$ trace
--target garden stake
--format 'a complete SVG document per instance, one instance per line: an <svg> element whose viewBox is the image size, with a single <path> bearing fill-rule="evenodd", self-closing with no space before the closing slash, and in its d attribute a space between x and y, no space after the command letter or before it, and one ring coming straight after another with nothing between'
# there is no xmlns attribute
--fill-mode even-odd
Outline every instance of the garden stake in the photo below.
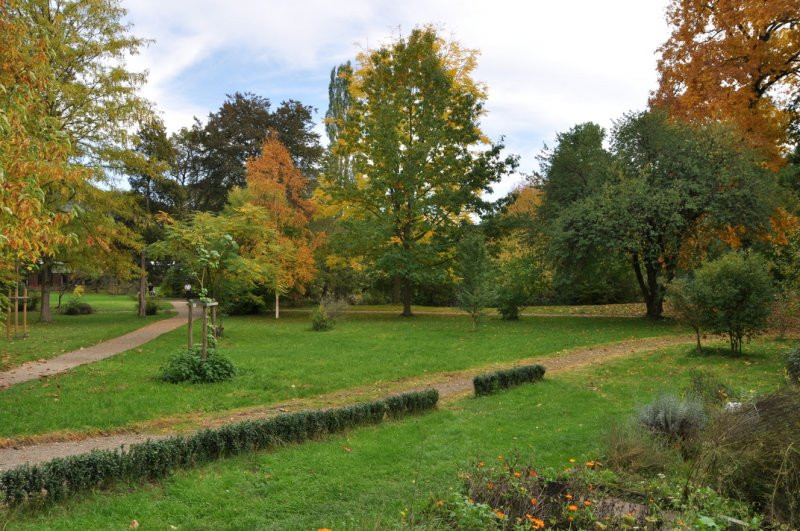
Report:
<svg viewBox="0 0 800 531"><path fill-rule="evenodd" d="M188 350L191 350L193 347L193 303L190 299L187 304L189 309L188 312Z"/></svg>

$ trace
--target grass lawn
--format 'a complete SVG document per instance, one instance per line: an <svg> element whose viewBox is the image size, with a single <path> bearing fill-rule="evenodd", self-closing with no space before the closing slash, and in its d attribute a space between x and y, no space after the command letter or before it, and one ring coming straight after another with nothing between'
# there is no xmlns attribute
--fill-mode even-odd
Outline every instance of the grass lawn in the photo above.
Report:
<svg viewBox="0 0 800 531"><path fill-rule="evenodd" d="M136 313L136 302L129 296L121 295L87 294L82 298L96 309L95 314L73 316L60 314L55 308L57 297L52 297L53 319L51 323L38 323L39 311L29 312L28 319L28 338L6 341L5 336L5 322L0 331L0 371L8 369L26 362L41 359L47 359L83 347L87 347L108 339L127 333L146 324L170 316L173 312L163 312L158 315L139 318ZM63 301L64 305L69 296L65 295ZM20 336L22 315L20 315ZM171 308L168 302L165 308Z"/></svg>
<svg viewBox="0 0 800 531"><path fill-rule="evenodd" d="M625 303L623 304L571 305L557 305L529 306L522 309L521 314L543 314L584 315L618 317L643 317L646 313L645 303ZM347 311L358 312L370 311L395 313L399 315L402 311L402 306L395 304L388 304L384 305L353 305L348 307ZM461 309L454 307L426 306L412 305L412 312L431 313L462 313ZM310 311L310 308L289 308L281 311L295 312L300 311ZM493 315L497 314L496 309L487 309L486 312Z"/></svg>
<svg viewBox="0 0 800 531"><path fill-rule="evenodd" d="M552 354L562 349L634 338L686 332L669 323L654 323L645 319L613 318L525 318L516 323L489 318L477 333L471 332L468 316L419 316L410 320L390 315L351 315L330 332L311 332L307 314L287 315L278 321L267 317L245 317L225 319L225 335L220 344L222 351L233 359L240 373L231 381L211 385L169 384L156 380L160 368L172 353L184 345L185 327L164 335L138 349L44 380L25 382L0 392L0 437L24 436L64 430L81 431L113 428L171 415L224 410L322 394L334 390L444 371L451 371L493 363Z"/></svg>
<svg viewBox="0 0 800 531"><path fill-rule="evenodd" d="M774 342L754 342L743 357L689 355L687 347L675 348L546 377L545 381L481 399L467 398L443 405L434 413L373 427L359 429L342 436L229 459L194 470L180 472L159 484L117 488L110 492L89 494L38 513L6 515L5 528L72 529L124 528L135 518L143 528L174 529L346 529L399 527L401 512L418 509L432 496L460 486L456 473L477 458L488 462L517 451L524 462L539 467L566 467L571 457L580 462L602 456L601 435L613 421L627 418L639 404L666 390L679 390L687 384L690 370L697 368L712 372L743 392L776 388L782 381L782 354L789 346Z"/></svg>

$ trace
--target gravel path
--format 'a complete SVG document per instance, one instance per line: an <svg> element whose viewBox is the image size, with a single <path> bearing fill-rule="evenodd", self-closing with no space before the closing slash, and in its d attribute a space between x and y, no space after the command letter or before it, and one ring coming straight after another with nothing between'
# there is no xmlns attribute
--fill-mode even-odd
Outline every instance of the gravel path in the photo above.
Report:
<svg viewBox="0 0 800 531"><path fill-rule="evenodd" d="M9 370L0 373L0 392L6 387L42 377L55 375L69 370L75 367L107 358L139 346L167 332L174 330L187 322L188 307L185 301L169 301L177 312L176 316L149 324L131 332L89 347L83 348L46 360L29 362Z"/></svg>
<svg viewBox="0 0 800 531"><path fill-rule="evenodd" d="M238 421L266 418L288 411L339 406L361 400L378 398L403 392L434 387L439 390L443 403L472 392L472 378L479 373L525 364L538 363L545 366L548 374L571 370L617 358L676 345L695 342L694 336L639 339L575 349L546 357L529 358L510 363L490 365L457 372L441 373L391 382L386 382L338 391L317 397L300 399L272 405L213 414L198 420L189 416L155 420L151 430L144 428L141 433L119 433L76 440L65 440L30 444L23 441L0 448L0 471L23 464L44 462L56 457L63 457L85 453L95 449L113 449L151 439L165 438L175 433L175 427L191 419L197 428L216 427Z"/></svg>

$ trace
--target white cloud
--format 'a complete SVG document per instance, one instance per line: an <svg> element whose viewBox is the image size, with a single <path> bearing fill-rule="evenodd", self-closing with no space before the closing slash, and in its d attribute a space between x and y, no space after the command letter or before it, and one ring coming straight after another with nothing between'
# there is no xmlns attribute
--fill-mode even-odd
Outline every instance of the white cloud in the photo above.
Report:
<svg viewBox="0 0 800 531"><path fill-rule="evenodd" d="M158 104L171 130L190 124L193 115L202 116L218 107L226 90L250 90L275 99L293 97L282 92L302 86L303 96L293 96L324 110L327 104L327 70L356 54L364 47L375 47L400 30L406 33L416 25L434 23L466 46L482 51L476 77L489 85L488 115L484 121L486 132L493 138L505 133L508 146L523 157L522 171L535 168L535 155L545 141L552 142L555 133L577 123L592 120L607 126L627 110L644 108L649 91L655 87L656 48L668 37L668 30L663 14L667 0L563 0L559 2L496 0L410 0L403 2L359 0L326 1L322 0L169 0L123 0L136 35L157 40L130 64L150 71L150 80L144 94ZM227 57L195 85L185 81L220 57ZM506 192L518 178L504 183L497 190ZM242 88L229 86L241 82Z"/></svg>

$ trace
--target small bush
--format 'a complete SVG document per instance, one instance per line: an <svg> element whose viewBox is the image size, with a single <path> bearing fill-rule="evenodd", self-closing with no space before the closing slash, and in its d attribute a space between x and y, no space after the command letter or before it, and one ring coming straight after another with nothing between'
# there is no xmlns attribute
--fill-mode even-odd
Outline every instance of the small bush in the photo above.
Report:
<svg viewBox="0 0 800 531"><path fill-rule="evenodd" d="M758 398L735 411L718 415L705 432L701 440L701 450L697 458L692 481L711 486L719 493L748 503L772 519L796 529L800 528L800 438L800 392L793 388L788 387L774 393Z"/></svg>
<svg viewBox="0 0 800 531"><path fill-rule="evenodd" d="M90 314L94 313L94 309L89 303L83 302L78 298L70 298L64 307L62 313L66 315L83 315Z"/></svg>
<svg viewBox="0 0 800 531"><path fill-rule="evenodd" d="M214 429L206 429L187 436L179 436L132 445L128 450L99 450L76 456L55 459L39 465L25 465L0 473L0 502L14 507L27 502L52 502L62 500L81 491L107 487L119 482L153 480L166 476L180 468L187 468L222 458L256 450L272 448L282 444L300 442L360 426L379 423L389 414L397 417L435 407L439 397L437 390L428 390L340 408L284 414L271 418L241 422Z"/></svg>
<svg viewBox="0 0 800 531"><path fill-rule="evenodd" d="M545 373L545 368L540 365L532 365L528 366L522 366L481 375L476 376L473 380L473 384L476 396L488 395L497 391L519 385L524 383L535 382L542 379Z"/></svg>
<svg viewBox="0 0 800 531"><path fill-rule="evenodd" d="M170 357L166 364L161 370L160 380L172 383L188 382L193 383L212 383L230 379L236 374L236 370L232 362L227 358L217 353L215 349L207 349L207 357L203 360L200 346L190 350L182 350Z"/></svg>
<svg viewBox="0 0 800 531"><path fill-rule="evenodd" d="M685 392L685 396L692 400L698 401L710 407L720 407L731 401L737 401L740 397L739 392L732 388L712 374L701 371L692 371L690 374L690 382Z"/></svg>
<svg viewBox="0 0 800 531"><path fill-rule="evenodd" d="M791 350L787 353L786 364L786 371L789 381L794 384L800 385L800 348Z"/></svg>
<svg viewBox="0 0 800 531"><path fill-rule="evenodd" d="M252 315L259 314L266 310L266 305L263 297L251 292L244 292L232 296L224 305L224 313L228 315Z"/></svg>
<svg viewBox="0 0 800 531"><path fill-rule="evenodd" d="M145 315L151 316L157 314L159 310L159 301L154 299L147 299L145 305Z"/></svg>
<svg viewBox="0 0 800 531"><path fill-rule="evenodd" d="M676 441L691 441L706 424L707 418L702 403L692 398L680 398L672 394L663 394L650 404L640 407L637 413L637 418L640 424L655 433Z"/></svg>
<svg viewBox="0 0 800 531"><path fill-rule="evenodd" d="M663 438L654 437L652 433L635 423L614 424L605 435L604 440L605 444L606 464L612 469L620 472L642 476L651 476L668 470L679 464L681 457L671 448L665 444Z"/></svg>
<svg viewBox="0 0 800 531"><path fill-rule="evenodd" d="M323 298L318 307L313 309L311 315L312 329L315 331L325 331L333 329L347 305L345 301L331 298Z"/></svg>

